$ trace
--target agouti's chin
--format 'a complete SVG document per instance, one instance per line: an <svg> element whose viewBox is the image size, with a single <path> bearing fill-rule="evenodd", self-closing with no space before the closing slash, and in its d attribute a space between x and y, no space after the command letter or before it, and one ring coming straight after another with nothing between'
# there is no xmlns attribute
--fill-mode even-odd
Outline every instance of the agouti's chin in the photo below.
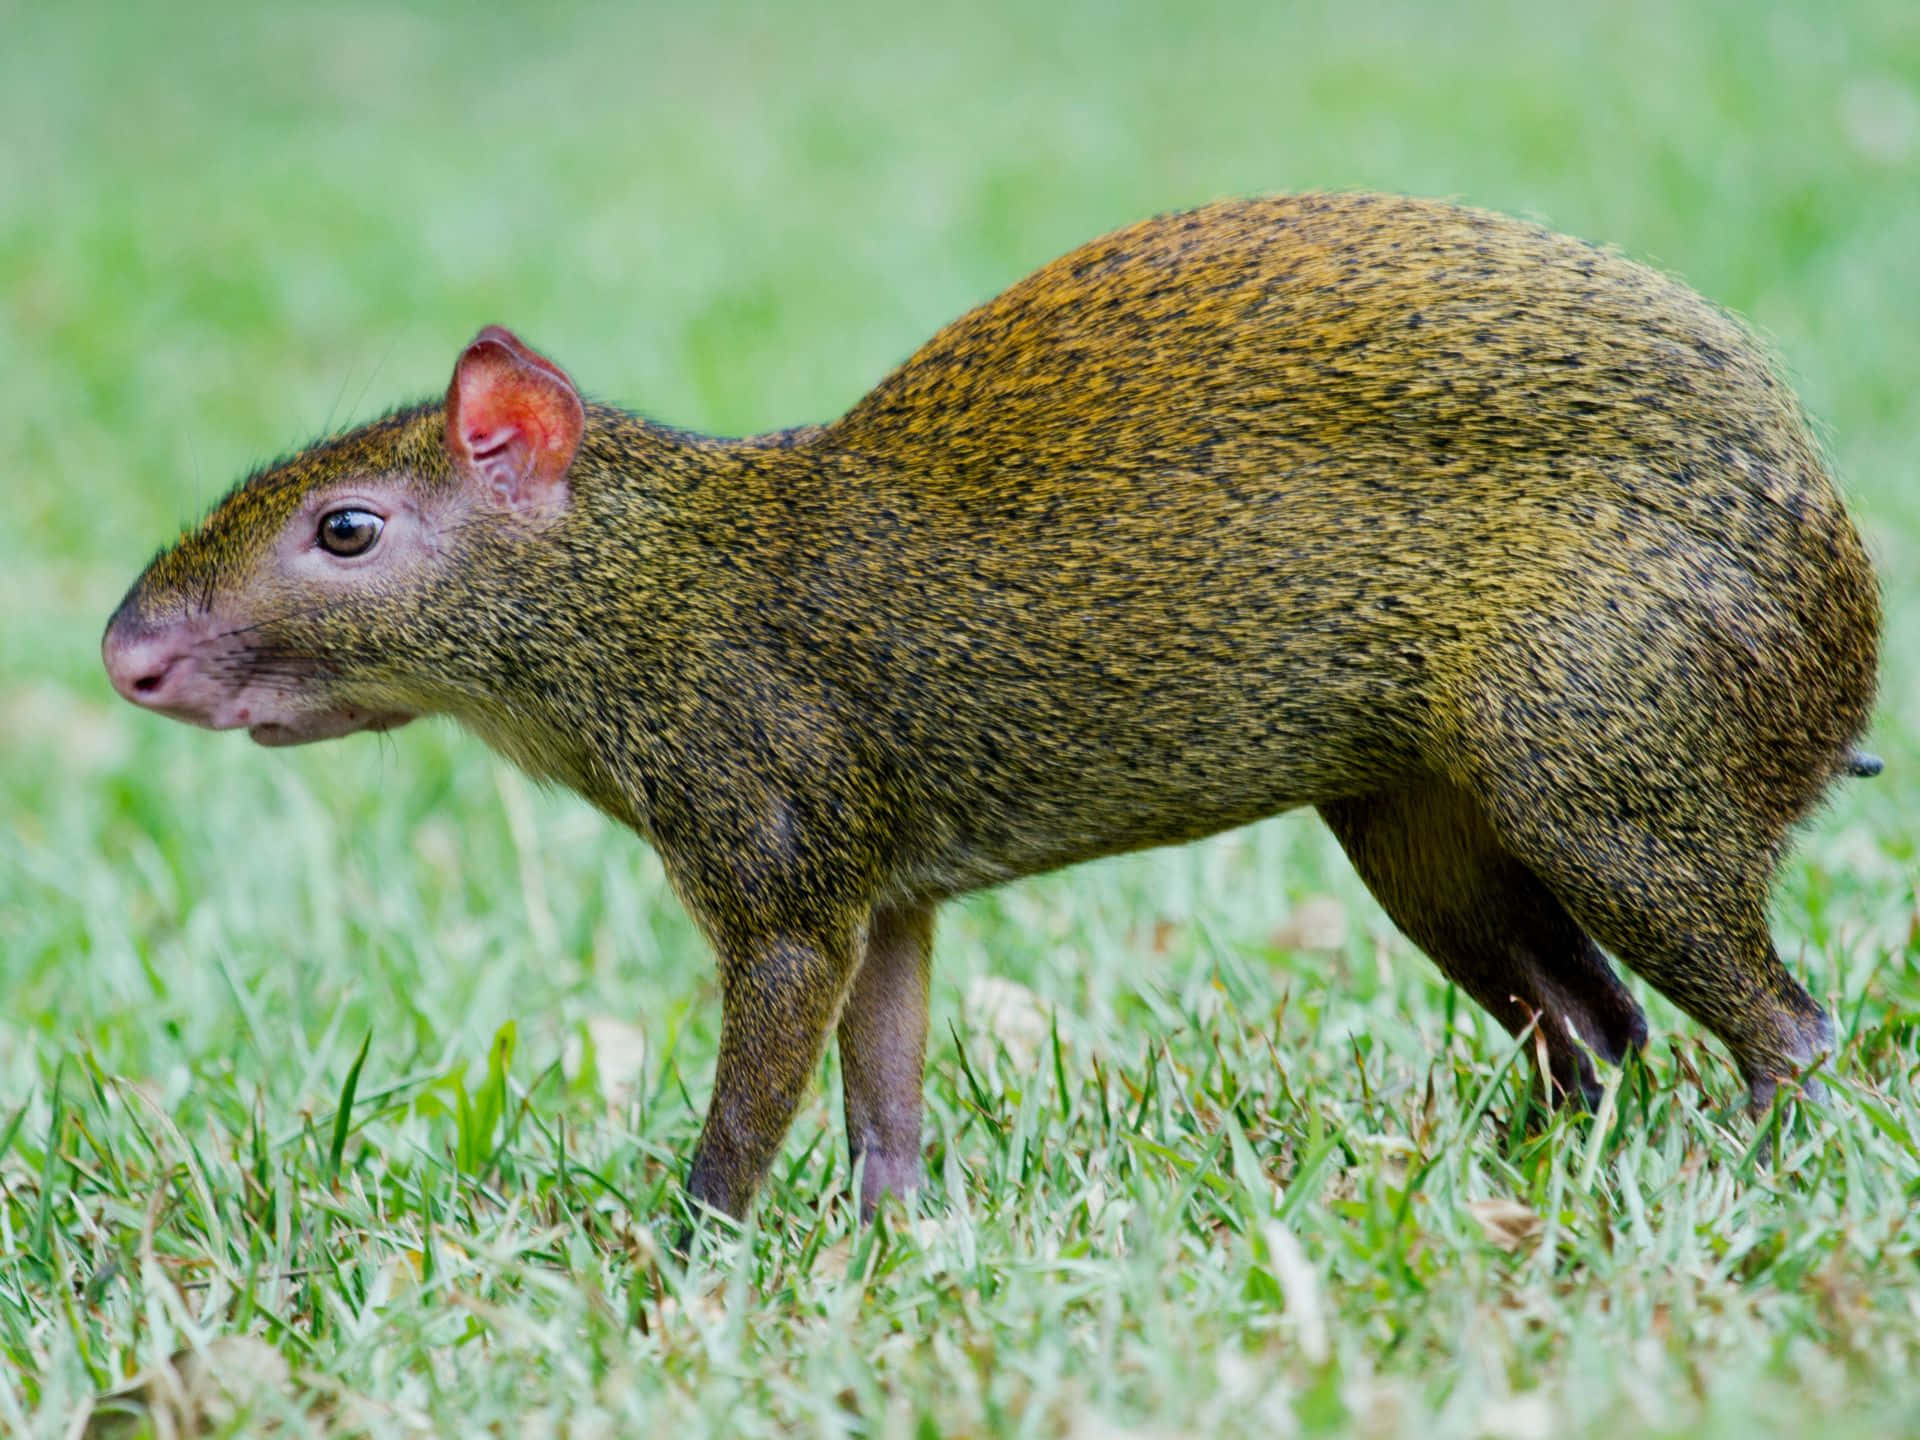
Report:
<svg viewBox="0 0 1920 1440"><path fill-rule="evenodd" d="M248 728L248 734L255 743L268 747L286 747L339 737L363 731L382 732L400 727L416 717L407 712L373 712L358 710L346 710L300 717L291 721L259 723Z"/></svg>

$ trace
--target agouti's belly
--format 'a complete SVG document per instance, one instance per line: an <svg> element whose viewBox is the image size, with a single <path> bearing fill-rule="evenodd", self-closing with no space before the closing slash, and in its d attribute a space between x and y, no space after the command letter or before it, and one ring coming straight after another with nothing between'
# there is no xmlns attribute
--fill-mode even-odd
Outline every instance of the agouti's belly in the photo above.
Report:
<svg viewBox="0 0 1920 1440"><path fill-rule="evenodd" d="M1025 702L1002 686L983 686L1002 702L990 715L969 704L973 725L956 725L923 751L905 779L908 818L900 857L905 889L924 894L952 894L1113 854L1192 841L1297 807L1382 788L1421 769L1420 732L1426 721L1408 710L1418 698L1405 688L1370 699L1358 683L1331 686L1297 673L1289 683L1251 684L1244 673L1232 683L1175 693L1071 697L1045 686Z"/></svg>

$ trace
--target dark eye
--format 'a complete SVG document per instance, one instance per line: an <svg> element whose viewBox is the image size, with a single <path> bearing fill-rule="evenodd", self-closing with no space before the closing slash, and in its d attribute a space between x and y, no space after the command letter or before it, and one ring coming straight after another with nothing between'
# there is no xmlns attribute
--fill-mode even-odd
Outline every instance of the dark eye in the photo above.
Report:
<svg viewBox="0 0 1920 1440"><path fill-rule="evenodd" d="M348 508L328 512L320 521L318 536L320 545L329 552L341 556L356 556L369 550L380 536L384 523L381 517L363 509Z"/></svg>

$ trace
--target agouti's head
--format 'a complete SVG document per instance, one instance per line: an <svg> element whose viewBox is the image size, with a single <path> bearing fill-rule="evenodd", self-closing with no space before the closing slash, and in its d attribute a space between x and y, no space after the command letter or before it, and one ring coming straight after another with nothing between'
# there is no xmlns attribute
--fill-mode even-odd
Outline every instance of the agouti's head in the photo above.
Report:
<svg viewBox="0 0 1920 1440"><path fill-rule="evenodd" d="M120 695L146 708L213 729L247 728L259 744L287 745L396 726L422 713L456 710L498 663L442 624L448 597L496 595L521 546L563 517L569 502L568 472L582 441L586 410L567 374L498 327L489 327L461 354L444 405L420 405L314 447L245 480L194 529L154 559L108 623L102 646L106 669Z"/></svg>

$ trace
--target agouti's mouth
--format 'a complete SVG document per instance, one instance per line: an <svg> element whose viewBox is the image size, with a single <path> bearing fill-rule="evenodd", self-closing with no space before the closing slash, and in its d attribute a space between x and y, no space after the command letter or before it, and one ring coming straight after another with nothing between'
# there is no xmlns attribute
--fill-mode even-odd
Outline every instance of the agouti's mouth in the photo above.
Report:
<svg viewBox="0 0 1920 1440"><path fill-rule="evenodd" d="M260 723L249 727L248 733L255 743L269 747L283 747L334 738L363 731L380 732L398 728L416 717L408 712L373 712L361 710L344 710L303 716L288 721Z"/></svg>

